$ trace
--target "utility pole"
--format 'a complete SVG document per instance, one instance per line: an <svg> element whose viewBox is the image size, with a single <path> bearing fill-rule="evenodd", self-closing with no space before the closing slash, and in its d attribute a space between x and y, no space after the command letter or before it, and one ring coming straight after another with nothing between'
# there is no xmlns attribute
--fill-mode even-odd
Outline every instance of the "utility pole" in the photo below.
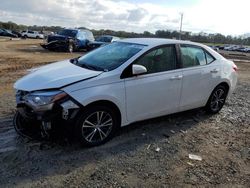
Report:
<svg viewBox="0 0 250 188"><path fill-rule="evenodd" d="M183 13L181 13L181 18L180 27L179 36L179 40L181 40L181 35L182 29L183 17Z"/></svg>

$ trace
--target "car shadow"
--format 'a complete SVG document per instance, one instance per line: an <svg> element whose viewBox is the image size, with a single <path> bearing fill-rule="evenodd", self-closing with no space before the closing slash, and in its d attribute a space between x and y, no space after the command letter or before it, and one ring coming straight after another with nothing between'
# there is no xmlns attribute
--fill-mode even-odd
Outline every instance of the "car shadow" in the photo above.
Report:
<svg viewBox="0 0 250 188"><path fill-rule="evenodd" d="M2 186L9 186L9 180L13 179L12 183L18 184L31 178L35 181L41 178L58 174L66 174L79 167L84 167L90 163L94 164L105 161L109 158L128 154L126 153L136 152L138 148L142 147L146 148L157 142L168 139L178 134L188 134L188 130L193 127L197 126L203 121L211 116L207 114L201 109L193 110L165 116L131 124L125 127L121 128L115 137L104 145L90 148L82 146L74 141L66 139L61 139L50 141L31 141L27 139L20 138L13 129L11 117L5 118L0 118L0 137L2 141L0 147L0 159L3 163L0 163L0 182L2 182Z"/></svg>

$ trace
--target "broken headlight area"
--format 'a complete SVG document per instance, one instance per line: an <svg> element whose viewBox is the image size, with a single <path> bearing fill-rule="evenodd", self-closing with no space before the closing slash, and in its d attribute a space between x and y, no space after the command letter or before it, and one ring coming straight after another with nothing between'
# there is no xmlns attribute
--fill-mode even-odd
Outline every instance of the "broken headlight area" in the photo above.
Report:
<svg viewBox="0 0 250 188"><path fill-rule="evenodd" d="M53 135L57 135L58 133L67 132L67 131L74 120L80 108L79 104L78 104L69 96L65 92L58 90L52 91L41 91L33 92L17 91L16 96L17 107L17 111L16 115L14 119L14 125L16 130L20 135L24 136L31 137L39 132L41 137L50 137ZM38 130L35 134L33 130Z"/></svg>

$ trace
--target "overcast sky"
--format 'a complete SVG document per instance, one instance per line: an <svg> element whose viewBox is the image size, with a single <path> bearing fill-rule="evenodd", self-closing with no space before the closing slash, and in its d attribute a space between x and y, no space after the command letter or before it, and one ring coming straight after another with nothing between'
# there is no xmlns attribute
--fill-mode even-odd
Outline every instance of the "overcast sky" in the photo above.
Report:
<svg viewBox="0 0 250 188"><path fill-rule="evenodd" d="M250 0L174 0L85 0L44 0L40 1L34 0L1 0L0 7L0 21L12 21L19 24L34 25L59 25L65 27L76 27L83 26L92 29L105 29L120 30L138 32L149 31L154 33L157 30L164 30L169 29L178 30L180 23L180 13L184 13L183 30L195 32L221 33L227 35L239 35L250 32L249 9L250 11Z"/></svg>

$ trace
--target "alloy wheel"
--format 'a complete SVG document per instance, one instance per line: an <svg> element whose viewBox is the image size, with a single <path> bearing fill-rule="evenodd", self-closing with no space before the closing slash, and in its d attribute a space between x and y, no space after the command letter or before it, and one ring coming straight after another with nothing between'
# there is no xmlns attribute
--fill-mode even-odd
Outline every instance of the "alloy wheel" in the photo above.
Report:
<svg viewBox="0 0 250 188"><path fill-rule="evenodd" d="M211 99L210 106L213 111L217 111L221 109L223 106L225 102L225 91L222 89L220 88L216 90L213 94Z"/></svg>
<svg viewBox="0 0 250 188"><path fill-rule="evenodd" d="M96 111L88 116L83 122L82 127L82 135L87 142L91 143L100 142L107 138L111 132L113 125L113 120L111 114L105 111Z"/></svg>

